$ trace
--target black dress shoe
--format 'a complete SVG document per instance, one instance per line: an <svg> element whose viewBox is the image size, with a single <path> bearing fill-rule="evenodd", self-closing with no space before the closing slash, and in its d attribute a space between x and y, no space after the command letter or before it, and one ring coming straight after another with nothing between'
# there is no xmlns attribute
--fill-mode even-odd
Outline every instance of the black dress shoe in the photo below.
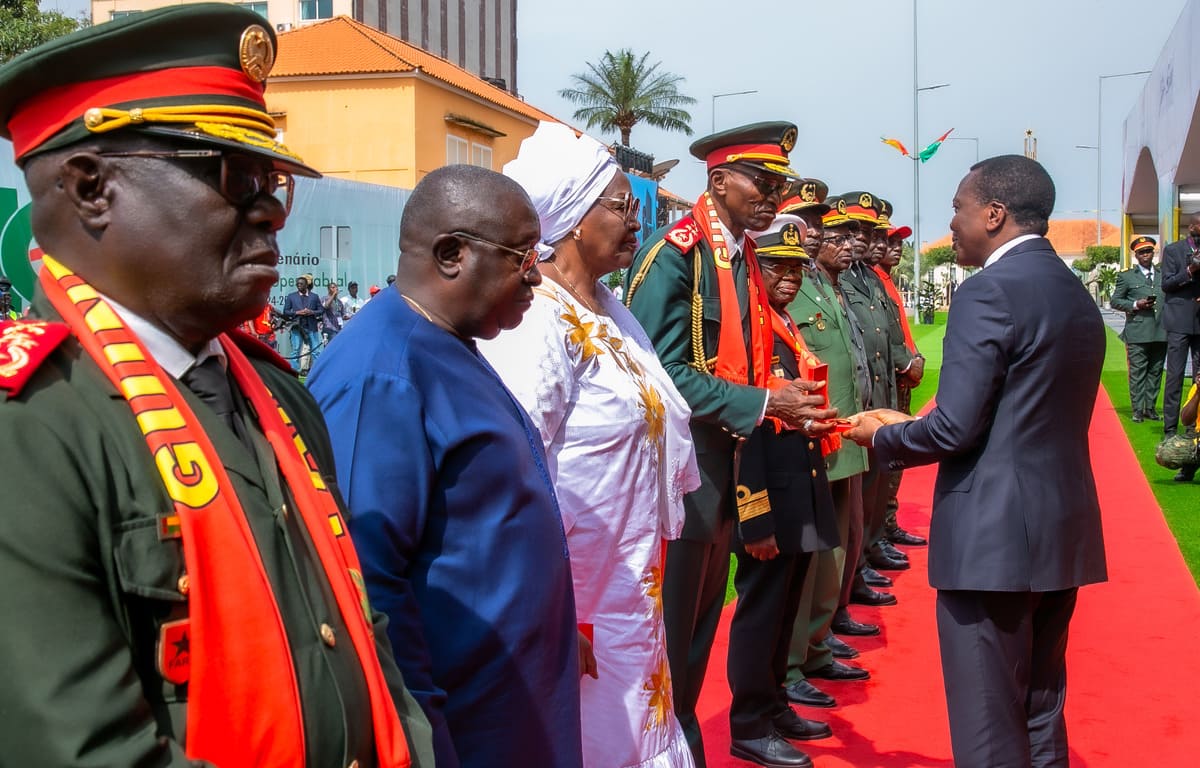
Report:
<svg viewBox="0 0 1200 768"><path fill-rule="evenodd" d="M888 577L881 574L870 566L865 566L859 570L863 580L868 586L877 587L889 587L893 586L893 581Z"/></svg>
<svg viewBox="0 0 1200 768"><path fill-rule="evenodd" d="M1174 482L1191 482L1196 474L1197 468L1195 465L1184 465L1173 478Z"/></svg>
<svg viewBox="0 0 1200 768"><path fill-rule="evenodd" d="M1156 421L1162 421L1162 416L1153 409L1143 412L1143 414L1146 419Z"/></svg>
<svg viewBox="0 0 1200 768"><path fill-rule="evenodd" d="M895 595L875 590L868 587L862 588L852 589L850 596L850 602L856 604L875 606L888 606L897 604L898 601Z"/></svg>
<svg viewBox="0 0 1200 768"><path fill-rule="evenodd" d="M1132 422L1136 423L1140 423L1144 421L1144 419L1141 411L1134 411L1132 415Z"/></svg>
<svg viewBox="0 0 1200 768"><path fill-rule="evenodd" d="M878 625L856 621L847 614L842 616L840 613L832 620L831 629L835 634L850 636L873 636L880 634L880 629Z"/></svg>
<svg viewBox="0 0 1200 768"><path fill-rule="evenodd" d="M828 724L803 718L789 707L786 711L775 717L773 721L777 734L787 739L794 740L813 740L827 738L832 736L832 729Z"/></svg>
<svg viewBox="0 0 1200 768"><path fill-rule="evenodd" d="M901 528L897 528L887 533L887 539L894 544L898 544L910 546L924 546L928 543L926 539L920 536L911 533Z"/></svg>
<svg viewBox="0 0 1200 768"><path fill-rule="evenodd" d="M906 562L910 561L908 555L894 546L884 538L877 543L884 555L895 560Z"/></svg>
<svg viewBox="0 0 1200 768"><path fill-rule="evenodd" d="M857 650L838 638L830 632L823 641L830 650L834 658L843 659L851 659L856 658L860 655L858 650Z"/></svg>
<svg viewBox="0 0 1200 768"><path fill-rule="evenodd" d="M911 566L907 560L894 559L881 554L867 556L867 563L872 567L878 570L908 570Z"/></svg>
<svg viewBox="0 0 1200 768"><path fill-rule="evenodd" d="M808 678L844 681L862 681L870 678L870 673L865 669L843 663L839 661L834 661L829 664L809 672L804 672Z"/></svg>
<svg viewBox="0 0 1200 768"><path fill-rule="evenodd" d="M809 757L776 733L759 739L731 740L730 752L732 756L772 768L811 768L814 764Z"/></svg>
<svg viewBox="0 0 1200 768"><path fill-rule="evenodd" d="M817 688L807 680L801 680L785 687L785 693L789 701L806 706L821 708L832 708L836 706L836 701L833 697Z"/></svg>

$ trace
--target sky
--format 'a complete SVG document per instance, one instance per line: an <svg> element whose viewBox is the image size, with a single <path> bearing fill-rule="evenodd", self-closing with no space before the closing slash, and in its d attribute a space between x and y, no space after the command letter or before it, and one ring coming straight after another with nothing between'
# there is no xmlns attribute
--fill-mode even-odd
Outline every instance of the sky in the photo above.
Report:
<svg viewBox="0 0 1200 768"><path fill-rule="evenodd" d="M1038 138L1038 157L1057 183L1056 218L1096 218L1097 150L1075 148L1100 144L1102 218L1119 226L1123 123L1144 85L1145 75L1103 80L1103 112L1097 125L1098 76L1152 69L1187 0L858 0L854 3L805 0L691 0L687 3L639 0L518 0L518 89L523 99L571 124L575 107L557 94L606 51L627 47L685 78L681 90L698 101L691 106L693 137L640 125L633 128L632 145L660 160L680 159L663 183L666 189L694 200L706 183L703 165L688 154L689 143L708 133L762 120L788 120L799 125L799 140L790 158L797 172L827 181L832 193L864 189L893 202L895 223L913 225L913 162L879 140L882 136L898 138L914 153L949 129L953 138L974 137L976 141L949 141L921 170L920 238L926 243L947 234L954 189L976 157L1021 153L1027 128ZM919 94L919 136L913 136L913 3L917 6L918 86L949 85ZM86 0L42 0L41 6L73 15L90 7ZM712 95L748 90L756 93L714 99ZM609 144L619 136L592 131Z"/></svg>
<svg viewBox="0 0 1200 768"><path fill-rule="evenodd" d="M977 137L979 157L1021 152L1027 128L1038 138L1038 158L1057 183L1056 218L1095 218L1097 189L1096 150L1074 147L1096 145L1098 76L1152 69L1187 0L859 0L853 3L803 0L692 0L688 3L616 0L518 0L518 88L525 100L570 123L575 107L557 93L607 49L630 48L685 78L681 90L698 101L691 106L693 137L635 125L630 144L660 160L681 159L662 184L671 191L692 200L704 189L704 166L686 151L692 141L710 132L760 120L788 120L799 125L799 140L791 155L793 169L828 182L831 193L865 189L891 201L897 209L892 222L913 225L913 162L880 141L881 136L899 138L913 154L952 127L951 137ZM1104 79L1100 132L1103 219L1119 226L1123 122L1141 92L1146 75ZM955 187L977 157L975 141L949 141L920 169L921 241L931 243L947 233ZM917 4L918 85L949 85L919 94L919 137L913 137L913 2ZM747 90L758 93L717 98L712 95ZM620 137L590 132L610 144Z"/></svg>

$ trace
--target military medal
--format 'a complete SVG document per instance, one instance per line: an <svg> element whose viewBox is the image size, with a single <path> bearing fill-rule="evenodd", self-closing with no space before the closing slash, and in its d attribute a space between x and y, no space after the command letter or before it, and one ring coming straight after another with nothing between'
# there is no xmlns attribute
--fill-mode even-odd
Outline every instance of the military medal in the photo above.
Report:
<svg viewBox="0 0 1200 768"><path fill-rule="evenodd" d="M826 331L826 324L822 314L817 312L815 322L815 327L820 331Z"/></svg>

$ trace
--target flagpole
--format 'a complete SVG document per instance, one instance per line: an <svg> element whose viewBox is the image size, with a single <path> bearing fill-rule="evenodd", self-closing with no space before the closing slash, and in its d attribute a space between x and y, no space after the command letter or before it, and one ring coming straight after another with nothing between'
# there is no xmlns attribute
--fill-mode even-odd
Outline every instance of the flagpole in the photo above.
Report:
<svg viewBox="0 0 1200 768"><path fill-rule="evenodd" d="M920 293L922 286L920 275L920 164L916 155L911 155L914 165L914 204L913 225L914 249L913 263L914 275L913 315L914 324L920 325ZM914 152L919 145L919 119L918 100L919 96L918 77L918 29L917 18L918 0L912 0L913 32L913 145Z"/></svg>

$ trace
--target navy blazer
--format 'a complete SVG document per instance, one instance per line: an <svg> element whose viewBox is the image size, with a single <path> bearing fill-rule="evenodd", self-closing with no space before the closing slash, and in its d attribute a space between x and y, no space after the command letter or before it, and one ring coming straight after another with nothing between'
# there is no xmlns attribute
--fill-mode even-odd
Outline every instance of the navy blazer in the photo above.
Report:
<svg viewBox="0 0 1200 768"><path fill-rule="evenodd" d="M940 461L934 494L929 557L929 581L934 588L1003 591L1054 591L1107 579L1099 506L1090 461L1088 436L1105 350L1105 327L1098 309L1084 287L1043 237L1021 243L993 264L965 281L954 296L948 319L936 407L924 418L880 428L873 444L880 461L892 469Z"/></svg>
<svg viewBox="0 0 1200 768"><path fill-rule="evenodd" d="M1195 277L1188 272L1187 268L1193 253L1188 238L1167 245L1164 249L1161 267L1162 275L1162 289L1166 298L1161 316L1163 328L1169 333L1200 334L1200 302L1196 302L1200 295L1200 278Z"/></svg>

